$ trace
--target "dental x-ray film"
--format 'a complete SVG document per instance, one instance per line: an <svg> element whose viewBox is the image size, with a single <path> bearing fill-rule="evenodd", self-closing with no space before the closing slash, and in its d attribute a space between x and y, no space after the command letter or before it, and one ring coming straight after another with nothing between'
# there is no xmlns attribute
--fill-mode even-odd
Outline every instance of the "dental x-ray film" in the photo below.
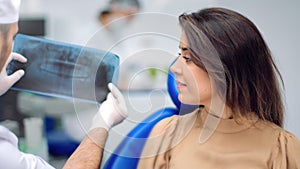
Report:
<svg viewBox="0 0 300 169"><path fill-rule="evenodd" d="M118 78L119 57L112 53L82 46L59 42L51 40L19 34L15 38L13 51L21 54L27 58L27 63L21 63L17 61L12 61L9 66L8 75L19 69L25 70L25 75L11 89L22 91L48 96L81 99L88 101L101 103L105 99L108 92L107 84L110 82L116 83Z"/></svg>

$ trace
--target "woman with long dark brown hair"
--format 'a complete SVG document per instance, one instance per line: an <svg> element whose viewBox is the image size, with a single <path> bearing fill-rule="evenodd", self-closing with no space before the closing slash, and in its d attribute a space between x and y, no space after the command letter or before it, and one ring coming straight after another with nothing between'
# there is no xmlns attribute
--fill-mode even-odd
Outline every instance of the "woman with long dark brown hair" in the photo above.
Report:
<svg viewBox="0 0 300 169"><path fill-rule="evenodd" d="M178 58L170 70L175 74L179 92L179 100L185 104L199 105L198 109L186 115L180 116L174 116L163 120L156 125L152 131L143 151L143 156L139 163L139 168L144 169L169 168L203 168L207 169L224 168L236 169L247 168L286 168L293 169L300 168L300 141L292 134L283 129L284 107L280 89L284 87L281 76L273 60L270 52L258 29L250 20L238 13L224 8L208 8L189 14L184 14L179 17L179 21L182 28L182 36L180 42L180 52Z"/></svg>
<svg viewBox="0 0 300 169"><path fill-rule="evenodd" d="M165 119L156 124L148 137L138 164L139 169L167 169L184 168L191 169L195 168L208 169L222 168L233 169L300 169L300 142L294 135L283 129L284 108L281 94L284 87L281 76L273 60L269 50L260 33L256 27L250 20L238 13L224 8L208 8L189 14L184 14L179 17L179 22L182 28L182 34L179 47L180 53L175 63L171 67L171 71L176 75L177 87L179 92L178 99L185 104L195 105L199 108L187 114L179 116L176 115ZM99 168L104 145L109 129L123 120L127 111L123 96L116 87L110 86L112 92L117 96L116 101L105 101L94 119L91 131L96 137L91 134L82 143L68 160L64 168L86 168L88 162L90 168ZM109 127L105 127L101 121L110 122Z"/></svg>

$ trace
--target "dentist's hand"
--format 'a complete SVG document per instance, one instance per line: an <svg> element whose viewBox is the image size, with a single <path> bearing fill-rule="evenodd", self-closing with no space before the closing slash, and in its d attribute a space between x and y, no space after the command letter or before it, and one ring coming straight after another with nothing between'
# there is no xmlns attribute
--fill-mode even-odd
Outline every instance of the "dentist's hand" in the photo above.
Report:
<svg viewBox="0 0 300 169"><path fill-rule="evenodd" d="M28 60L25 57L17 53L11 53L5 64L0 73L0 96L5 93L8 89L16 83L24 74L25 73L24 70L19 70L8 76L6 70L9 63L13 60L16 60L24 63Z"/></svg>
<svg viewBox="0 0 300 169"><path fill-rule="evenodd" d="M128 117L128 113L127 108L124 97L117 87L111 83L109 83L108 86L110 93L108 93L106 100L102 103L97 113L94 117L92 122L92 126L90 127L90 131L95 128L103 128L107 130L108 131L114 126L120 123L126 118Z"/></svg>

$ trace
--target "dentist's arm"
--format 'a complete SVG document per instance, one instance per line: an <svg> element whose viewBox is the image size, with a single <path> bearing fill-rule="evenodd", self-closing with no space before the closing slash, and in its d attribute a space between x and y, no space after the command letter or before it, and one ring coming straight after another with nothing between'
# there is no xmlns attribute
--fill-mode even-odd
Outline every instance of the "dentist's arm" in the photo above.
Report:
<svg viewBox="0 0 300 169"><path fill-rule="evenodd" d="M128 116L127 109L124 98L120 91L114 85L110 83L108 86L111 92L107 95L107 99L102 104L99 110L93 119L91 127L87 135L83 140L79 146L67 161L63 169L85 169L87 168L92 169L97 169L101 166L101 162L103 150L108 135L108 131L114 126L120 123Z"/></svg>
<svg viewBox="0 0 300 169"><path fill-rule="evenodd" d="M19 54L15 53L11 53L11 54L7 60L4 66L1 70L0 75L0 96L4 94L7 90L19 80L24 74L25 73L24 70L19 70L8 76L7 73L7 67L9 63L13 60L16 60L24 63L25 62L28 60L23 56Z"/></svg>

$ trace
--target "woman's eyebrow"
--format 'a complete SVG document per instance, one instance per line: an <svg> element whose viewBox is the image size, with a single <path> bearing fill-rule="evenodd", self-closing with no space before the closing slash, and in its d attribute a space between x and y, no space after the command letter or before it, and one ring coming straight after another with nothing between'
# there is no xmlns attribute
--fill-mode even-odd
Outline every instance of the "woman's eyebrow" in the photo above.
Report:
<svg viewBox="0 0 300 169"><path fill-rule="evenodd" d="M179 46L179 50L180 49L183 51L187 51L189 49L187 47L183 47Z"/></svg>

